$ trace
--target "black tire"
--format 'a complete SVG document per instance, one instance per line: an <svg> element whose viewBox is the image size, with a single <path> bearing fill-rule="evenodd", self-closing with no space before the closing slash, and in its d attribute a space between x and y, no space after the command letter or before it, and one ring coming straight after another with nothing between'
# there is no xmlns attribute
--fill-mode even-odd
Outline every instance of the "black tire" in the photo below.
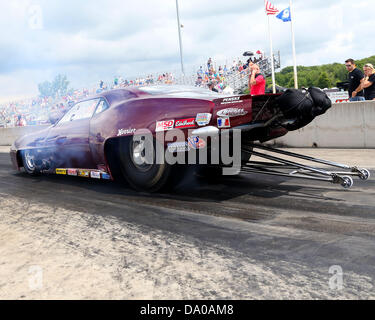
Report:
<svg viewBox="0 0 375 320"><path fill-rule="evenodd" d="M157 151L155 139L152 145L154 152L154 159L152 164L148 164L140 165L136 163L135 158L137 156L135 150L138 144L131 138L120 139L118 154L120 162L120 169L123 176L131 187L139 191L155 192L158 191L166 185L171 171L171 166L165 162L161 164L156 164L155 157ZM164 157L164 148L160 148L163 153Z"/></svg>
<svg viewBox="0 0 375 320"><path fill-rule="evenodd" d="M40 174L40 172L35 163L36 161L35 152L32 150L22 150L21 152L21 156L25 172L31 175L35 176Z"/></svg>
<svg viewBox="0 0 375 320"><path fill-rule="evenodd" d="M216 180L221 178L222 176L223 169L221 166L203 165L198 165L196 168L196 169L195 173L197 177L208 181L216 181Z"/></svg>

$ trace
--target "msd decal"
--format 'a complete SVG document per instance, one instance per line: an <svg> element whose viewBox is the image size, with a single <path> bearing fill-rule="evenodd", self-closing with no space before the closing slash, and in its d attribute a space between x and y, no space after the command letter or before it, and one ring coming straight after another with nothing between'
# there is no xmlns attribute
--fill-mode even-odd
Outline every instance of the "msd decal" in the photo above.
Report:
<svg viewBox="0 0 375 320"><path fill-rule="evenodd" d="M195 127L195 118L187 118L189 119L184 119L176 120L175 124L175 128L182 128Z"/></svg>
<svg viewBox="0 0 375 320"><path fill-rule="evenodd" d="M157 132L170 130L173 129L175 120L167 120L165 121L160 121L156 122L156 127L155 131Z"/></svg>
<svg viewBox="0 0 375 320"><path fill-rule="evenodd" d="M200 138L197 136L191 136L193 137L188 137L188 146L194 149L201 149L205 147L206 146L206 142L201 138Z"/></svg>

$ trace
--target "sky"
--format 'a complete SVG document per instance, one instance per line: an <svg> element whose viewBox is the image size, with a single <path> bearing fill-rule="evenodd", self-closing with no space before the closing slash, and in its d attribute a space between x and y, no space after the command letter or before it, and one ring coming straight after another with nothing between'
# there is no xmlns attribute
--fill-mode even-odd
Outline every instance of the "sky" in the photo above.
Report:
<svg viewBox="0 0 375 320"><path fill-rule="evenodd" d="M38 95L38 84L46 80L50 81L59 73L66 74L72 88L94 87L101 80L112 81L116 75L128 79L153 73L171 72L178 73L180 69L180 59L175 0L10 0L0 2L0 40L0 101ZM187 73L192 73L210 57L218 64L229 63L248 50L255 51L260 50L269 54L269 38L263 0L179 0L180 21L182 25L182 40L184 64ZM295 40L298 65L313 65L343 61L348 58L361 59L375 54L373 30L375 6L375 0L293 0L292 15L295 32ZM291 28L290 22L283 22L271 15L270 21L274 51L281 51L281 67L292 65ZM288 0L273 0L272 4L281 11L290 5Z"/></svg>

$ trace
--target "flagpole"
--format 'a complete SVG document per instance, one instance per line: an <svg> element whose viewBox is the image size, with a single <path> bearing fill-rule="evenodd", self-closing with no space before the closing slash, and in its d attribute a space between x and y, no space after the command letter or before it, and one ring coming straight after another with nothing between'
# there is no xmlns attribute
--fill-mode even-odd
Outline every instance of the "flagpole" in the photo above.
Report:
<svg viewBox="0 0 375 320"><path fill-rule="evenodd" d="M296 54L295 47L295 40L294 33L293 22L294 18L291 17L292 12L292 0L290 0L290 4L289 9L290 9L291 25L292 45L293 58L294 68L294 79L295 89L298 89L298 85L297 70Z"/></svg>
<svg viewBox="0 0 375 320"><path fill-rule="evenodd" d="M181 67L182 75L185 76L183 61L182 41L181 38L181 26L179 17L179 13L178 0L176 0L176 11L177 17L178 29L179 41L180 55Z"/></svg>
<svg viewBox="0 0 375 320"><path fill-rule="evenodd" d="M271 62L272 79L272 83L273 93L276 93L275 79L274 62L273 49L272 40L271 31L269 15L267 15L268 21L268 26L269 34L270 44Z"/></svg>

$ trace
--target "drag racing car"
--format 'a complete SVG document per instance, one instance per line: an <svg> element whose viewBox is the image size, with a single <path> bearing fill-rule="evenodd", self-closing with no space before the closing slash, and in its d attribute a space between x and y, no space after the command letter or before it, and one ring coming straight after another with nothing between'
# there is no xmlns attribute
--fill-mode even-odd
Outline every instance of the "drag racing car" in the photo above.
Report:
<svg viewBox="0 0 375 320"><path fill-rule="evenodd" d="M192 153L202 173L219 174L231 164L208 156L205 161L199 162L201 155L196 151L206 150L223 149L222 143L213 144L216 138L221 139L221 134L228 133L229 148L233 145L240 143L240 169L236 173L260 173L326 181L339 184L348 189L353 183L353 176L368 180L370 174L368 170L309 157L269 147L263 143L281 136L306 125L331 107L331 102L324 92L317 88L312 88L301 90L289 89L282 93L253 96L249 95L226 96L201 88L168 85L118 89L107 91L78 102L58 120L49 127L38 132L26 135L16 140L11 147L10 155L14 168L19 170L23 168L29 175L54 174L77 176L96 179L125 179L134 189L154 192L170 184L188 165L187 158ZM290 157L314 162L339 168L341 171L328 170L306 165L290 160ZM179 162L163 161L170 155L185 160ZM253 155L263 158L264 162L250 161ZM281 156L289 156L288 160Z"/></svg>

